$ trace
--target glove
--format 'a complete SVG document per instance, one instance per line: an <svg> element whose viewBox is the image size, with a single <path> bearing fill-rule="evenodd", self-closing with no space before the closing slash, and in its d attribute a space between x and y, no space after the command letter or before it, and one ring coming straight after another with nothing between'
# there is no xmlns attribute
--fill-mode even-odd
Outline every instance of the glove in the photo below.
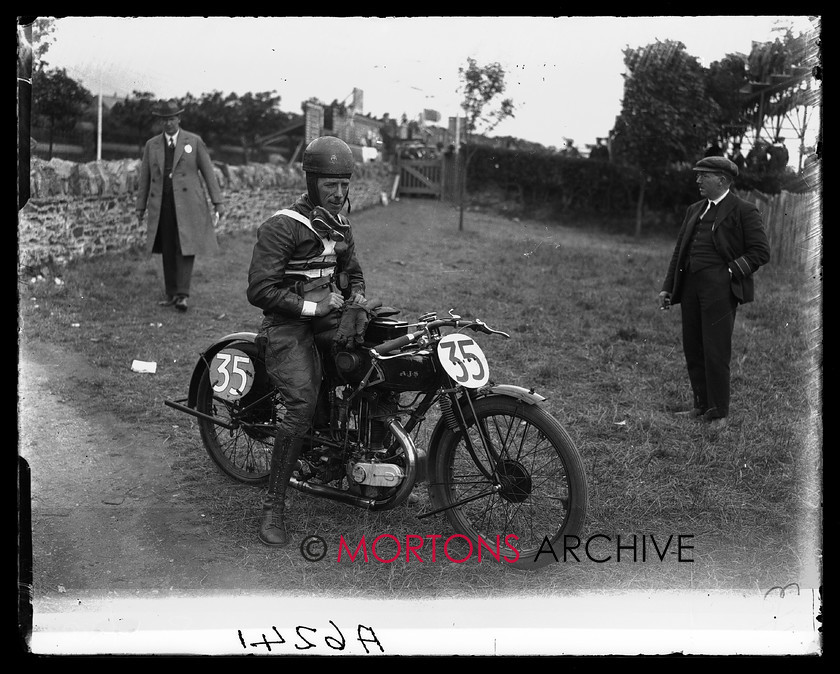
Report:
<svg viewBox="0 0 840 674"><path fill-rule="evenodd" d="M383 306L378 306L370 312L373 317L388 317L400 314L400 310L393 307L387 306L381 305Z"/></svg>
<svg viewBox="0 0 840 674"><path fill-rule="evenodd" d="M367 326L370 320L370 314L382 305L381 301L365 299L362 295L356 295L346 302L343 308L341 320L334 338L334 345L338 348L351 349L363 343Z"/></svg>
<svg viewBox="0 0 840 674"><path fill-rule="evenodd" d="M357 323L366 330L366 318L367 314L362 306L356 305L351 305L344 308L339 325L333 340L335 348L340 349L355 349L358 329Z"/></svg>

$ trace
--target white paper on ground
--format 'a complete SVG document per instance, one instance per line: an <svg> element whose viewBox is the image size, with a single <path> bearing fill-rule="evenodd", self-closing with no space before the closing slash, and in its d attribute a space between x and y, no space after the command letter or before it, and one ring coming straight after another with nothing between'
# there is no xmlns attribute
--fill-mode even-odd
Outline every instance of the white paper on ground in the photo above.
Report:
<svg viewBox="0 0 840 674"><path fill-rule="evenodd" d="M131 371L142 373L150 373L155 374L157 365L156 362L150 362L138 360L133 360L131 367Z"/></svg>

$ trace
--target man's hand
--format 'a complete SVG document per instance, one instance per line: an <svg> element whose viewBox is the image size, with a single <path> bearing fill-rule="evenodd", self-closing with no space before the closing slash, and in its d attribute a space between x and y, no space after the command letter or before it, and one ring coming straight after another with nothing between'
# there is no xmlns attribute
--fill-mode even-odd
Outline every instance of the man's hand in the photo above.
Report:
<svg viewBox="0 0 840 674"><path fill-rule="evenodd" d="M669 310L671 307L671 295L668 291L663 291L659 293L659 304L661 310Z"/></svg>
<svg viewBox="0 0 840 674"><path fill-rule="evenodd" d="M315 316L324 316L328 314L332 311L341 308L344 303L344 299L342 295L338 293L331 292L328 296L318 302L316 305Z"/></svg>
<svg viewBox="0 0 840 674"><path fill-rule="evenodd" d="M136 215L138 223L141 225L143 224L144 215L145 211L139 210L137 212L136 210Z"/></svg>
<svg viewBox="0 0 840 674"><path fill-rule="evenodd" d="M348 301L344 306L341 321L333 342L340 348L353 348L363 343L366 330L372 311L379 307L382 303L376 300L367 300L361 295L354 295L358 299L353 302Z"/></svg>
<svg viewBox="0 0 840 674"><path fill-rule="evenodd" d="M366 305L367 301L363 294L358 292L352 294L344 303L344 307L348 307L352 305L358 305L363 307Z"/></svg>

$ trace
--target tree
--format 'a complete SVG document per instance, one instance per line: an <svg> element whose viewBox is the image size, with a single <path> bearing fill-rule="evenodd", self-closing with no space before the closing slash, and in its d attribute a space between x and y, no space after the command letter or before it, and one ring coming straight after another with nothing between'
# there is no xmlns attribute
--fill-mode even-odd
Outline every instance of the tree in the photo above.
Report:
<svg viewBox="0 0 840 674"><path fill-rule="evenodd" d="M711 97L718 105L720 109L716 119L717 127L716 139L723 149L730 148L736 144L741 145L750 124L744 113L743 96L741 90L748 82L746 56L739 54L727 54L723 60L712 62L706 74L706 87Z"/></svg>
<svg viewBox="0 0 840 674"><path fill-rule="evenodd" d="M280 97L273 91L253 93L249 92L242 96L232 93L225 95L217 90L196 99L189 94L183 103L190 128L203 137L209 145L224 143L241 146L243 153L243 162L247 164L253 151L261 147L261 139L276 132L288 122L289 116L279 110Z"/></svg>
<svg viewBox="0 0 840 674"><path fill-rule="evenodd" d="M261 138L270 136L288 123L288 116L280 111L280 98L275 91L253 93L249 92L240 97L229 97L226 104L232 112L231 126L230 131L236 133L239 143L243 149L243 158L245 165L249 162L251 151L257 149L261 146Z"/></svg>
<svg viewBox="0 0 840 674"><path fill-rule="evenodd" d="M218 91L203 94L201 97L196 97L189 93L180 101L184 111L185 124L192 131L198 134L209 146L213 146L220 142L221 135L226 134L233 117L233 112L227 104L228 97Z"/></svg>
<svg viewBox="0 0 840 674"><path fill-rule="evenodd" d="M35 62L34 67L41 70L45 69L50 64L45 60L46 55L54 41L55 22L53 18L47 17L39 17L32 22L33 53Z"/></svg>
<svg viewBox="0 0 840 674"><path fill-rule="evenodd" d="M54 21L50 18L27 17L18 17L17 36L17 113L18 137L17 149L18 163L18 207L22 208L30 196L29 172L33 140L31 135L33 74L45 67L44 57L53 41Z"/></svg>
<svg viewBox="0 0 840 674"><path fill-rule="evenodd" d="M464 96L461 106L465 113L465 144L464 159L461 174L459 230L463 230L463 223L466 179L469 163L475 153L475 148L471 146L470 136L476 134L480 129L482 133L487 134L506 118L514 116L514 106L510 98L501 99L498 104L498 108L487 108L490 104L501 98L505 91L505 72L501 65L495 62L480 68L475 59L468 57L467 66L459 68L460 85L459 90Z"/></svg>
<svg viewBox="0 0 840 674"><path fill-rule="evenodd" d="M154 94L150 92L133 91L131 96L114 104L104 121L104 133L112 138L130 137L141 152L155 122L153 112L156 102Z"/></svg>
<svg viewBox="0 0 840 674"><path fill-rule="evenodd" d="M33 65L32 24L20 21L17 27L17 129L18 133L17 144L18 175L17 194L18 209L22 208L28 200L30 195L29 182L29 172L31 153L31 137L30 133L31 113L31 84Z"/></svg>
<svg viewBox="0 0 840 674"><path fill-rule="evenodd" d="M33 76L32 113L34 118L48 129L49 143L48 158L52 158L54 139L56 132L68 132L74 129L93 100L92 93L67 75L64 68L51 70L34 70Z"/></svg>
<svg viewBox="0 0 840 674"><path fill-rule="evenodd" d="M661 41L635 49L624 49L626 72L622 108L612 133L613 137L612 150L617 161L633 170L638 178L638 192L635 235L640 236L646 185L650 172L692 162L701 157L708 141L716 137L721 107L710 98L706 89L704 70L695 57L686 54L684 43L669 40Z"/></svg>

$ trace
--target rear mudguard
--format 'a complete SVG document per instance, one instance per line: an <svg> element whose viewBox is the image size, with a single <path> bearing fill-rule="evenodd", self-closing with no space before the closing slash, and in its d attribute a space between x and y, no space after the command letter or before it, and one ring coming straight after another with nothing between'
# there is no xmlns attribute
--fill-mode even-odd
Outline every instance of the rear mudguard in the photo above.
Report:
<svg viewBox="0 0 840 674"><path fill-rule="evenodd" d="M486 387L478 391L477 399L495 396L504 397L512 397L530 405L540 405L546 398L528 389L514 385L502 384ZM448 427L442 415L438 420L431 434L427 449L428 459L428 465L430 473L434 470L438 448L443 434ZM462 397L460 405L464 414L468 409L467 403Z"/></svg>
<svg viewBox="0 0 840 674"><path fill-rule="evenodd" d="M203 352L201 354L198 361L195 366L190 381L188 395L188 406L194 408L196 404L197 392L200 380L208 368L215 354L225 347L236 342L242 342L255 343L257 335L255 332L245 332L244 331L227 335L216 342Z"/></svg>

